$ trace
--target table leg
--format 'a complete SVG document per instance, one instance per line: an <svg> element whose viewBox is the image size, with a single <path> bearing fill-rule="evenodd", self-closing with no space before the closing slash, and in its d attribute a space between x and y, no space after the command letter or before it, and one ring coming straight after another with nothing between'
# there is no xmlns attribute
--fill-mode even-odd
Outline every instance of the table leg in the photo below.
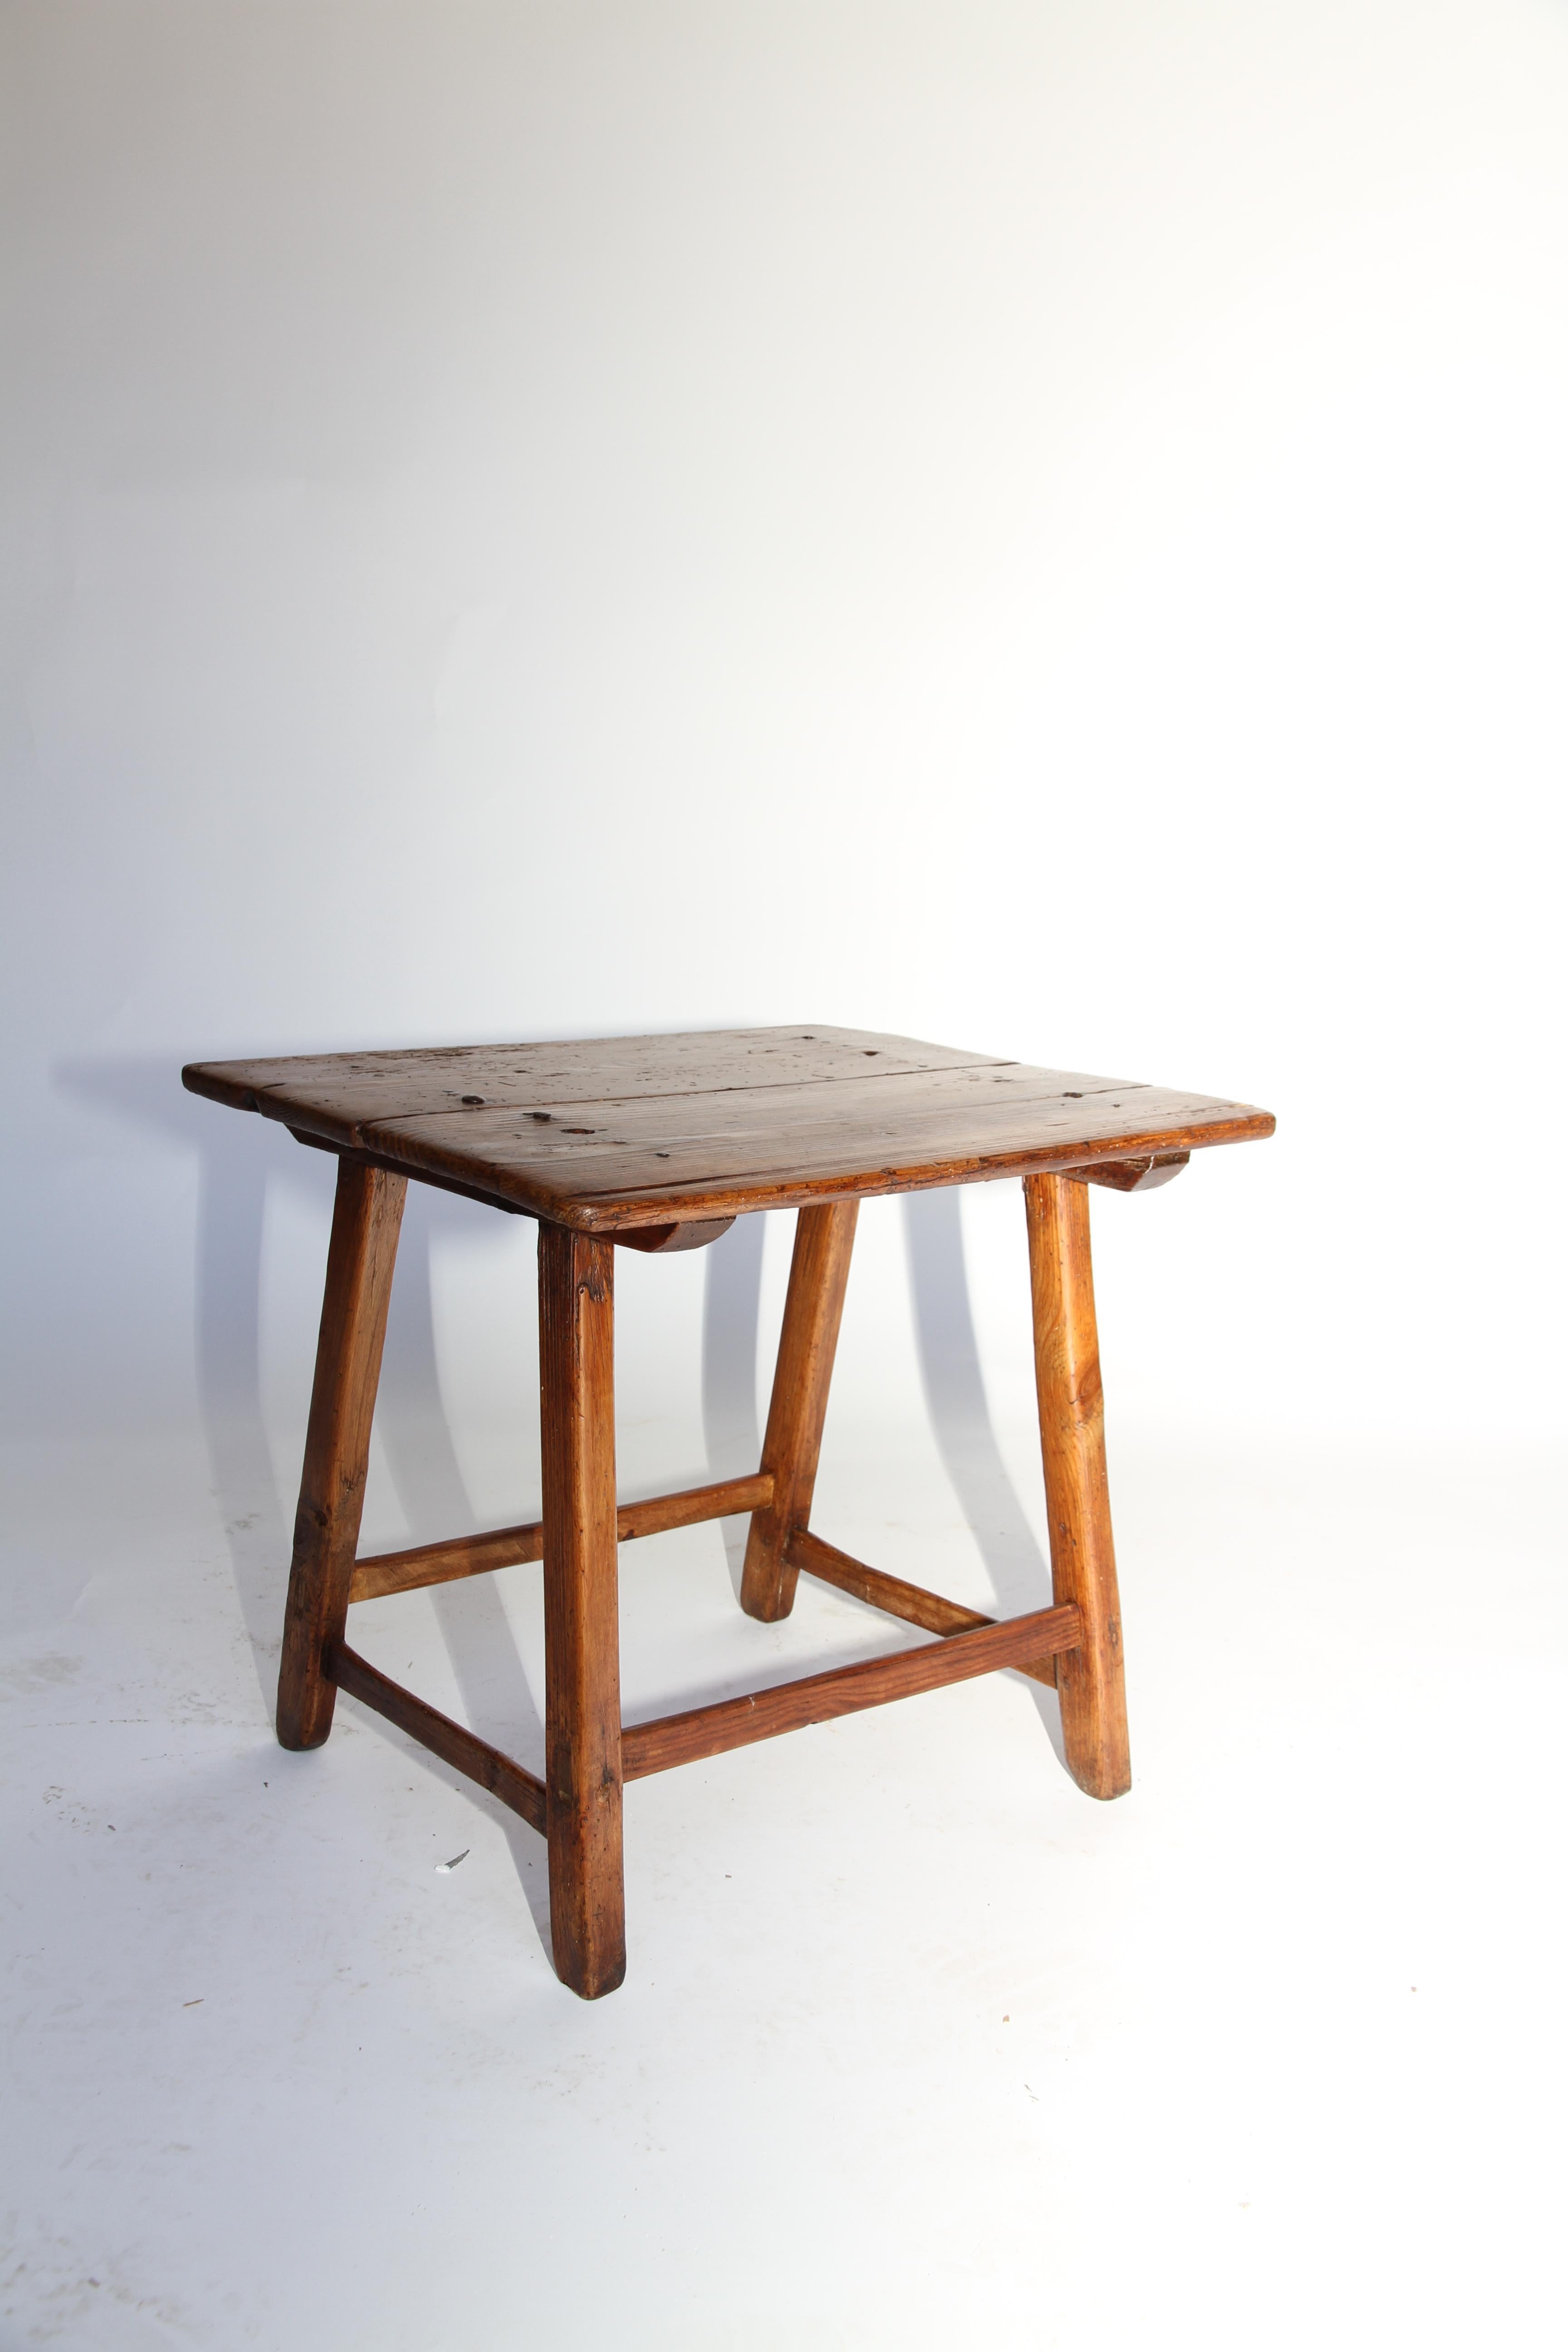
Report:
<svg viewBox="0 0 1568 2352"><path fill-rule="evenodd" d="M624 1906L613 1357L613 1244L543 1222L539 1235L546 1696L546 1809L553 1956L561 1979L585 2000L608 1993L622 1982L626 1966Z"/></svg>
<svg viewBox="0 0 1568 2352"><path fill-rule="evenodd" d="M1054 1601L1077 1604L1083 1619L1083 1644L1055 1661L1066 1758L1077 1783L1095 1798L1112 1799L1131 1787L1120 1612L1106 1473L1102 1396L1090 1258L1088 1185L1069 1178L1039 1173L1024 1179L1030 1255L1037 1396L1048 1515Z"/></svg>
<svg viewBox="0 0 1568 2352"><path fill-rule="evenodd" d="M762 1464L774 1480L773 1502L752 1517L743 1571L741 1604L750 1615L767 1622L786 1617L794 1604L799 1572L787 1565L784 1554L789 1537L808 1522L859 1202L853 1200L805 1206L798 1212L795 1239Z"/></svg>
<svg viewBox="0 0 1568 2352"><path fill-rule="evenodd" d="M324 1743L331 1727L336 1690L322 1670L323 1654L343 1635L363 1501L369 1446L406 1179L340 1158L322 1311L285 1620L277 1708L278 1738L286 1748L305 1749Z"/></svg>

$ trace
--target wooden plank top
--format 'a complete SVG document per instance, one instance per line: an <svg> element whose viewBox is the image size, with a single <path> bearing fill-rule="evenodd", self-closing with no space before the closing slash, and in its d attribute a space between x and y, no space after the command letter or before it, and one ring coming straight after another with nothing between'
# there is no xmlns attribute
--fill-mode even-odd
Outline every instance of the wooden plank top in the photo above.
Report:
<svg viewBox="0 0 1568 2352"><path fill-rule="evenodd" d="M189 1065L183 1080L192 1092L282 1121L303 1138L374 1157L538 1217L602 1234L718 1218L825 1199L890 1193L1173 1153L1271 1135L1273 1116L1246 1104L1084 1074L1056 1071L878 1033L817 1026L335 1055Z"/></svg>

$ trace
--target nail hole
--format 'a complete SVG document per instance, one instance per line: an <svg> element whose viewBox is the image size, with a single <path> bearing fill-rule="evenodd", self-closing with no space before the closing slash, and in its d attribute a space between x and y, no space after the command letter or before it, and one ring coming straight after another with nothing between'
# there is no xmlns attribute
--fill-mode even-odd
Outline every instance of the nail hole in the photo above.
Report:
<svg viewBox="0 0 1568 2352"><path fill-rule="evenodd" d="M466 1095L461 1097L463 1105L470 1107L482 1107L485 1101L484 1097L475 1095Z"/></svg>
<svg viewBox="0 0 1568 2352"><path fill-rule="evenodd" d="M532 1120L538 1123L551 1123L552 1115L542 1111L535 1111L530 1115Z"/></svg>

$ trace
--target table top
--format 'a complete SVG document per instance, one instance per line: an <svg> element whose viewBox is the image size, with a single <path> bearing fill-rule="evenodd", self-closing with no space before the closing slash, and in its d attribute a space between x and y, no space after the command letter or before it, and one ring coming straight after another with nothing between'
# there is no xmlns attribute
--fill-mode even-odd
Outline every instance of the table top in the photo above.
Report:
<svg viewBox="0 0 1568 2352"><path fill-rule="evenodd" d="M1034 1171L1103 1166L1270 1135L1273 1116L1251 1106L1137 1082L1035 1067L994 1056L856 1030L816 1025L191 1064L183 1077L192 1092L282 1121L303 1139L367 1155L512 1208L585 1231L610 1234L831 1199L902 1192Z"/></svg>

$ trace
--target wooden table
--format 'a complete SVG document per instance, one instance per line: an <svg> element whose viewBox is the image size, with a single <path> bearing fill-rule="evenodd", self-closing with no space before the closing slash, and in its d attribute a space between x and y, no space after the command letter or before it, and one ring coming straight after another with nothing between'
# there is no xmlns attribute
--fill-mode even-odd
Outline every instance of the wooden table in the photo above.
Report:
<svg viewBox="0 0 1568 2352"><path fill-rule="evenodd" d="M496 1795L548 1839L553 1959L563 1981L586 1999L610 1992L625 1976L621 1791L624 1781L895 1698L1007 1666L1058 1688L1068 1770L1089 1794L1109 1800L1130 1786L1118 1598L1107 1490L1086 1186L1141 1192L1176 1175L1194 1150L1270 1135L1272 1116L1250 1106L850 1030L816 1026L190 1065L183 1078L195 1093L284 1122L300 1141L338 1155L337 1189L286 1614L278 1706L278 1738L290 1749L323 1743L342 1688ZM850 1558L809 1529L813 1488L859 1199L1016 1175L1024 1179L1054 1604L1000 1623ZM542 1519L371 1559L356 1557L371 1432L401 1213L409 1177L539 1221ZM763 1458L756 1474L617 1508L613 1403L614 1249L666 1254L710 1243L741 1214L789 1206L800 1212ZM805 1571L940 1638L886 1656L648 1722L623 1725L618 1693L617 1542L739 1512L751 1514L741 1605L763 1622L787 1616ZM353 1602L542 1559L546 1639L546 1778L542 1780L370 1666L344 1640Z"/></svg>

